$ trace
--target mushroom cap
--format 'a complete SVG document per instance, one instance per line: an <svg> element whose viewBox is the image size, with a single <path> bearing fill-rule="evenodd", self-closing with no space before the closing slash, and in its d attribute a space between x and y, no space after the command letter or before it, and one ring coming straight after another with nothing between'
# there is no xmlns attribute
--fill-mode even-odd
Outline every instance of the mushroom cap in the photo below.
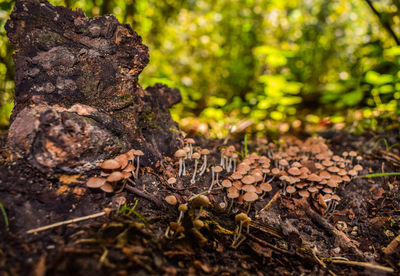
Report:
<svg viewBox="0 0 400 276"><path fill-rule="evenodd" d="M307 178L308 181L315 182L319 182L323 179L321 177L315 174L310 174Z"/></svg>
<svg viewBox="0 0 400 276"><path fill-rule="evenodd" d="M227 190L228 194L227 193L227 197L232 199L235 198L239 197L239 193L238 189L236 189L233 185L231 188L230 186Z"/></svg>
<svg viewBox="0 0 400 276"><path fill-rule="evenodd" d="M314 186L310 186L306 189L311 193L314 193L318 191L318 188Z"/></svg>
<svg viewBox="0 0 400 276"><path fill-rule="evenodd" d="M199 195L194 198L193 198L191 202L192 206L196 208L197 207L203 206L204 207L210 205L211 203L208 197L204 195Z"/></svg>
<svg viewBox="0 0 400 276"><path fill-rule="evenodd" d="M110 182L117 182L123 179L124 179L124 175L119 171L115 171L113 172L107 177L107 181Z"/></svg>
<svg viewBox="0 0 400 276"><path fill-rule="evenodd" d="M242 186L241 190L248 192L256 192L256 190L255 186L254 186L250 184L245 184L247 185Z"/></svg>
<svg viewBox="0 0 400 276"><path fill-rule="evenodd" d="M133 160L135 156L135 149L130 149L132 150L129 150L126 154L129 160Z"/></svg>
<svg viewBox="0 0 400 276"><path fill-rule="evenodd" d="M358 174L356 170L353 169L348 171L348 175L353 176L357 176L357 174Z"/></svg>
<svg viewBox="0 0 400 276"><path fill-rule="evenodd" d="M348 153L350 157L354 157L357 156L357 152L353 151L351 151Z"/></svg>
<svg viewBox="0 0 400 276"><path fill-rule="evenodd" d="M363 169L364 168L360 165L358 164L354 166L353 169L357 171L362 171Z"/></svg>
<svg viewBox="0 0 400 276"><path fill-rule="evenodd" d="M120 172L122 173L124 179L130 178L132 175L132 173L130 172L124 171Z"/></svg>
<svg viewBox="0 0 400 276"><path fill-rule="evenodd" d="M328 169L329 172L336 173L340 171L340 169L339 168L335 166L330 166L332 167L328 167L327 171Z"/></svg>
<svg viewBox="0 0 400 276"><path fill-rule="evenodd" d="M324 197L320 194L318 194L318 201L319 205L321 205L325 210L327 207L327 206L325 202Z"/></svg>
<svg viewBox="0 0 400 276"><path fill-rule="evenodd" d="M289 164L287 160L286 159L282 159L279 161L279 165L282 166L288 166Z"/></svg>
<svg viewBox="0 0 400 276"><path fill-rule="evenodd" d="M244 174L248 172L251 169L249 165L245 163L242 162L238 165L237 170L241 173L242 171L246 172Z"/></svg>
<svg viewBox="0 0 400 276"><path fill-rule="evenodd" d="M217 165L217 166L214 167L214 172L218 173L222 172L223 168L222 167Z"/></svg>
<svg viewBox="0 0 400 276"><path fill-rule="evenodd" d="M333 194L331 198L332 198L332 200L340 201L341 199L338 195L334 194Z"/></svg>
<svg viewBox="0 0 400 276"><path fill-rule="evenodd" d="M331 188L327 187L325 187L322 191L327 194L333 194L333 190Z"/></svg>
<svg viewBox="0 0 400 276"><path fill-rule="evenodd" d="M323 160L322 163L322 165L326 166L324 167L329 167L335 164L330 160Z"/></svg>
<svg viewBox="0 0 400 276"><path fill-rule="evenodd" d="M192 154L192 158L195 159L200 159L201 156L200 153L196 152Z"/></svg>
<svg viewBox="0 0 400 276"><path fill-rule="evenodd" d="M234 172L231 176L232 179L235 180L241 179L243 177L242 174L236 171L237 172Z"/></svg>
<svg viewBox="0 0 400 276"><path fill-rule="evenodd" d="M332 180L328 180L327 182L327 186L333 188L334 188L338 187L338 183L337 182Z"/></svg>
<svg viewBox="0 0 400 276"><path fill-rule="evenodd" d="M260 182L264 179L263 178L262 174L258 173L253 174L252 175L254 178L256 183L259 182Z"/></svg>
<svg viewBox="0 0 400 276"><path fill-rule="evenodd" d="M173 195L168 195L170 196L166 196L164 199L167 203L171 205L175 205L177 204L177 200L175 196Z"/></svg>
<svg viewBox="0 0 400 276"><path fill-rule="evenodd" d="M180 204L178 208L178 210L182 212L186 212L188 209L187 204Z"/></svg>
<svg viewBox="0 0 400 276"><path fill-rule="evenodd" d="M258 199L258 195L254 192L246 192L243 196L243 200L247 202L253 202L257 200Z"/></svg>
<svg viewBox="0 0 400 276"><path fill-rule="evenodd" d="M128 165L129 159L127 155L128 154L122 154L117 156L113 159L115 160L120 164L120 168L123 169Z"/></svg>
<svg viewBox="0 0 400 276"><path fill-rule="evenodd" d="M272 174L274 175L278 175L282 172L277 168L273 168L271 171Z"/></svg>
<svg viewBox="0 0 400 276"><path fill-rule="evenodd" d="M86 183L86 186L90 188L99 188L105 184L106 183L106 179L101 177L90 177Z"/></svg>
<svg viewBox="0 0 400 276"><path fill-rule="evenodd" d="M268 192L272 191L272 186L268 183L264 183L266 182L262 183L261 182L260 187L263 191Z"/></svg>
<svg viewBox="0 0 400 276"><path fill-rule="evenodd" d="M191 138L187 138L183 141L185 141L185 143L190 144L195 144L195 140Z"/></svg>
<svg viewBox="0 0 400 276"><path fill-rule="evenodd" d="M135 150L135 156L142 156L145 154L140 150Z"/></svg>
<svg viewBox="0 0 400 276"><path fill-rule="evenodd" d="M230 180L226 179L222 181L221 184L223 187L228 188L232 186L232 182Z"/></svg>
<svg viewBox="0 0 400 276"><path fill-rule="evenodd" d="M287 186L286 189L286 193L287 191L290 195L291 194L296 192L296 188L293 186Z"/></svg>
<svg viewBox="0 0 400 276"><path fill-rule="evenodd" d="M168 179L167 182L169 184L175 184L177 181L178 180L174 177L172 177Z"/></svg>
<svg viewBox="0 0 400 276"><path fill-rule="evenodd" d="M302 190L298 191L298 194L302 197L307 198L311 195L310 194L307 190Z"/></svg>
<svg viewBox="0 0 400 276"><path fill-rule="evenodd" d="M296 162L292 163L291 167L300 168L302 167L301 163L298 162L298 161L294 161Z"/></svg>
<svg viewBox="0 0 400 276"><path fill-rule="evenodd" d="M298 176L302 174L302 172L296 167L291 167L290 169L289 167L288 173L294 176Z"/></svg>
<svg viewBox="0 0 400 276"><path fill-rule="evenodd" d="M244 176L241 180L242 183L247 184L253 184L255 182L255 178L254 177L250 175L245 175L247 176Z"/></svg>
<svg viewBox="0 0 400 276"><path fill-rule="evenodd" d="M100 187L100 189L107 193L111 193L115 191L114 190L112 186L108 183L106 183Z"/></svg>
<svg viewBox="0 0 400 276"><path fill-rule="evenodd" d="M193 222L193 226L198 229L202 229L200 228L204 227L204 222L202 220L198 219L197 219Z"/></svg>
<svg viewBox="0 0 400 276"><path fill-rule="evenodd" d="M103 169L108 170L113 170L118 169L122 166L121 165L117 160L113 159L110 159L106 160L102 163L100 167Z"/></svg>
<svg viewBox="0 0 400 276"><path fill-rule="evenodd" d="M251 217L250 219L245 213L240 213L235 216L235 221L238 222L242 221L243 223L245 222L249 223L251 221Z"/></svg>
<svg viewBox="0 0 400 276"><path fill-rule="evenodd" d="M187 154L186 151L183 150L183 149L179 149L175 152L174 157L179 158L186 158Z"/></svg>
<svg viewBox="0 0 400 276"><path fill-rule="evenodd" d="M128 172L136 171L135 170L135 166L131 165L133 164L128 164L123 170L123 171Z"/></svg>
<svg viewBox="0 0 400 276"><path fill-rule="evenodd" d="M319 175L321 178L326 179L327 179L327 180L331 178L331 175L326 171L324 170L320 172Z"/></svg>
<svg viewBox="0 0 400 276"><path fill-rule="evenodd" d="M209 155L210 153L210 151L209 150L205 148L206 149L202 149L201 152L202 155Z"/></svg>
<svg viewBox="0 0 400 276"><path fill-rule="evenodd" d="M242 186L243 188L243 183L242 185L241 181L235 181L234 180L233 185L236 189L241 190Z"/></svg>

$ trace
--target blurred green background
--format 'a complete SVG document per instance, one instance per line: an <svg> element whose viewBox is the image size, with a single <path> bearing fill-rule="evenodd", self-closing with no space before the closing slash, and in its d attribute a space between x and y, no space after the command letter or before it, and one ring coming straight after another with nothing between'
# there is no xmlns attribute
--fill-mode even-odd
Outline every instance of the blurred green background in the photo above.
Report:
<svg viewBox="0 0 400 276"><path fill-rule="evenodd" d="M240 1L220 0L166 0L86 1L52 0L51 4L83 9L88 17L111 13L115 15L119 21L130 24L150 49L150 62L140 77L141 84L145 87L158 82L180 89L184 101L173 108L172 113L183 129L191 133L199 132L212 137L224 137L229 131L268 132L280 133L305 130L310 132L331 127L341 128L346 126L353 131L398 127L400 90L400 0L244 0ZM0 126L6 130L12 108L13 78L12 50L5 35L4 24L10 14L14 1L2 1L0 15Z"/></svg>

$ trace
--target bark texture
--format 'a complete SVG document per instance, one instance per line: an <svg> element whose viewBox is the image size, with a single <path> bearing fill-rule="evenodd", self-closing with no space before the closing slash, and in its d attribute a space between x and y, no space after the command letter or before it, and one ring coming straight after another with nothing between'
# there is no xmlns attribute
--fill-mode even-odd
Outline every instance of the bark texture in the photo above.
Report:
<svg viewBox="0 0 400 276"><path fill-rule="evenodd" d="M120 24L114 16L108 15L88 19L81 10L73 11L64 7L55 7L47 2L27 1L17 1L10 19L6 25L7 35L17 51L14 55L15 69L15 106L12 114L7 143L7 148L14 156L27 158L34 166L44 171L58 171L71 172L91 169L104 159L125 151L132 147L142 149L149 164L165 154L170 155L182 142L178 126L172 119L168 109L181 100L180 91L158 84L145 90L138 84L138 77L149 60L148 49L129 25Z"/></svg>

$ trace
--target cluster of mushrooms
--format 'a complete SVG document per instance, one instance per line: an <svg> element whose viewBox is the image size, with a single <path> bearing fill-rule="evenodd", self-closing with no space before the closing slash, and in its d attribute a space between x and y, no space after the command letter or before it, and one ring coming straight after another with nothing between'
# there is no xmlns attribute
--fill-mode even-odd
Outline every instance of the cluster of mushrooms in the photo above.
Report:
<svg viewBox="0 0 400 276"><path fill-rule="evenodd" d="M123 190L126 181L134 182L130 178L137 178L139 173L140 161L140 157L145 154L140 150L131 149L127 152L119 155L112 159L105 160L100 166L102 170L100 176L90 177L86 183L86 186L90 188L98 188L107 193L113 193L117 185L121 182L121 186L119 190Z"/></svg>
<svg viewBox="0 0 400 276"><path fill-rule="evenodd" d="M341 156L332 154L322 137L309 138L304 142L296 138L289 139L283 144L266 143L262 147L265 151L265 155L259 155L255 153L246 156L229 177L221 182L222 186L226 188L227 197L231 202L231 206L235 203L248 205L248 212L252 203L274 189L271 185L274 179L281 180L273 183L279 183L283 195L310 198L317 209L322 209L325 214L333 211L340 200L335 191L340 184L349 182L364 168L357 163L362 159L355 151L343 152ZM227 158L228 147L221 154L221 163L228 172L229 165L232 159Z"/></svg>

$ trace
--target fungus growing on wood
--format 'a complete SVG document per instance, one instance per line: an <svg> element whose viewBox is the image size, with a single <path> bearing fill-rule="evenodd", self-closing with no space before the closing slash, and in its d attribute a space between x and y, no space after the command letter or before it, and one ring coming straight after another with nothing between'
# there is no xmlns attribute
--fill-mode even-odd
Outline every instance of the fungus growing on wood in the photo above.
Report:
<svg viewBox="0 0 400 276"><path fill-rule="evenodd" d="M179 159L179 169L178 176L181 177L183 172L185 171L184 166L185 168L185 164L184 159L186 158L187 154L184 150L180 149L175 152L174 157Z"/></svg>

